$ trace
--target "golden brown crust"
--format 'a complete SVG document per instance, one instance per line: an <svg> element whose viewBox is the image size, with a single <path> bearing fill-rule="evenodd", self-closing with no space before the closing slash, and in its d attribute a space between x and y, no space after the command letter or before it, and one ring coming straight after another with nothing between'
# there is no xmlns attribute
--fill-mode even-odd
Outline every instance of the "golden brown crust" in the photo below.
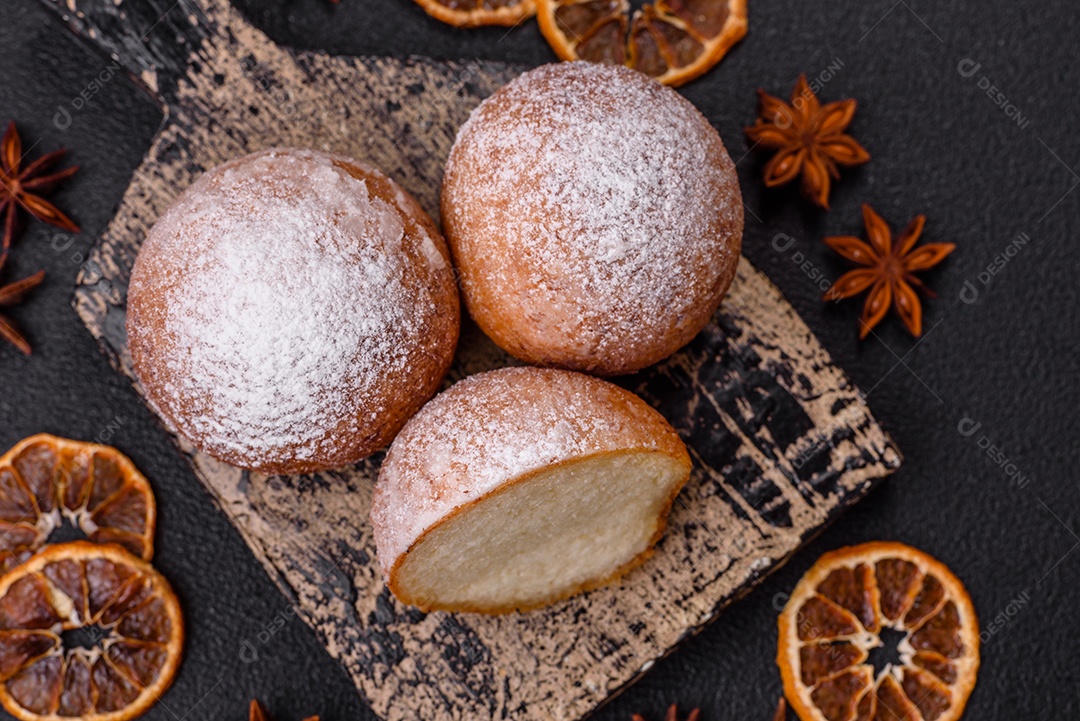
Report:
<svg viewBox="0 0 1080 721"><path fill-rule="evenodd" d="M735 169L715 129L680 95L627 68L567 63L541 67L518 78L483 102L459 133L448 161L441 194L442 224L459 272L467 308L481 329L507 352L529 363L604 375L627 374L662 360L689 342L711 320L733 279L741 246L742 206ZM611 137L593 137L593 133L640 134L640 146L617 145ZM589 158L558 148L576 146L608 148ZM608 192L624 201L610 202ZM553 109L565 95L565 106Z"/></svg>
<svg viewBox="0 0 1080 721"><path fill-rule="evenodd" d="M658 453L679 463L685 470L684 477L670 493L649 544L650 548L662 536L670 507L690 472L691 462L685 445L663 416L637 396L609 382L574 372L531 367L505 368L472 376L444 391L412 418L395 440L383 464L373 497L372 520L380 563L392 591L401 601L429 609L501 613L532 608L611 582L649 558L649 549L610 574L535 604L488 607L452 607L412 597L400 584L399 572L404 559L438 527L482 501L555 468L591 458L633 453ZM446 455L449 448L458 449L447 462ZM510 464L498 460L510 457Z"/></svg>
<svg viewBox="0 0 1080 721"><path fill-rule="evenodd" d="M386 446L407 420L438 390L452 360L460 325L460 302L447 248L433 221L407 192L378 170L347 158L281 148L240 158L210 171L209 176L236 167L268 153L311 155L332 160L335 167L364 182L370 197L395 209L405 229L400 244L403 264L412 270L402 274L403 292L394 302L405 307L407 316L415 326L400 347L404 362L376 367L379 378L363 401L355 394L335 404L341 411L326 413L327 423L293 424L309 434L307 438L270 442L260 447L207 428L222 425L223 417L213 417L214 424L203 422L209 396L208 392L181 394L174 393L182 374L172 362L183 354L172 342L164 309L192 270L184 266L184 260L163 260L152 231L134 267L128 298L127 332L132 361L148 401L171 427L207 453L230 464L267 473L305 473L344 466L357 461ZM395 253L387 244L397 240L370 234L357 241ZM341 375L352 378L373 365L358 356ZM377 283L361 292L374 294L384 291ZM162 219L185 201L183 194ZM237 285L256 279L236 277ZM241 358L247 349L236 348L236 356ZM298 435L282 431L281 438Z"/></svg>

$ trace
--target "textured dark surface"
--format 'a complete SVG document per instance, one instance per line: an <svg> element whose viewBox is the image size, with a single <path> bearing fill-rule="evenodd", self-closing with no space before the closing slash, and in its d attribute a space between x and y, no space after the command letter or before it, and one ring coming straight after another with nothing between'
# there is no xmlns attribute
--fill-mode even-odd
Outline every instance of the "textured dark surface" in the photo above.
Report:
<svg viewBox="0 0 1080 721"><path fill-rule="evenodd" d="M678 499L658 554L619 583L528 614L491 618L474 615L422 614L396 603L383 584L368 519L378 457L332 473L287 477L245 473L176 444L287 599L344 667L374 712L388 721L516 718L522 721L576 721L610 698L760 580L899 465L899 456L850 383L767 278L744 260L715 320L679 354L624 381L658 408L685 438L695 462L692 477ZM377 164L435 214L443 165L458 128L478 101L515 75L515 66L495 62L338 56L282 50L222 0L184 0L186 24L173 24L165 35L143 34L154 2L166 14L170 0L144 0L135 15L107 0L46 0L74 31L120 60L165 105L167 118L132 181L112 222L81 267L74 305L117 369L134 378L123 328L130 268L153 221L203 170L248 152L272 146L316 147ZM466 327L450 372L452 379L506 364L509 359L473 327Z"/></svg>
<svg viewBox="0 0 1080 721"><path fill-rule="evenodd" d="M1022 11L1013 3L847 3L811 10L790 1L752 4L750 36L719 69L684 91L715 122L739 165L749 211L745 254L774 279L842 366L869 395L867 402L905 450L905 469L758 590L599 713L598 719L625 719L632 710L658 717L669 700L705 707L707 719L768 718L780 688L773 664L775 601L823 549L872 538L902 539L939 556L967 582L988 635L980 681L969 707L970 718L1076 717L1078 663L1072 652L1080 624L1071 605L1080 576L1074 547L1080 518L1075 446L1068 434L1076 418L1077 329L1074 314L1078 193L1070 193L1080 161L1080 142L1071 129L1079 70L1072 62L1077 15L1065 2ZM88 85L109 67L39 9L25 0L0 9L0 105L43 150L66 143L84 169L56 198L86 230L72 241L32 224L13 256L18 276L46 267L50 278L15 316L28 328L38 354L30 361L0 351L0 445L40 430L112 442L131 455L154 482L162 508L157 564L178 587L191 620L188 658L175 688L149 718L240 718L246 698L261 695L282 720L319 712L329 719L368 717L346 677L293 614L177 456L124 380L112 373L67 303L81 253L103 229L161 118L156 108L120 75L105 81L99 93ZM869 166L845 176L828 215L810 211L789 192L761 194L757 158L746 158L739 128L752 119L754 87L785 95L800 70L814 74L843 63L821 93L826 100L855 95L861 102L852 131L875 157ZM861 232L857 203L869 201L896 227L921 211L930 216L924 238L957 242L959 251L929 278L941 297L929 303L926 340L916 346L893 321L861 346L855 339L856 302L825 308L814 272L833 278L844 268L817 240L824 234ZM406 2L386 5L347 0L338 8L309 0L300 3L260 2L240 7L278 42L341 53L480 57L534 64L551 58L532 26L465 33L439 26ZM53 125L54 113L85 91L93 96L64 131ZM1029 121L1021 128L979 86L985 76ZM978 276L1003 252L1012 256L987 287ZM258 659L246 663L239 654L245 639L257 649ZM982 66L968 79L957 68L968 57ZM965 280L979 289L976 303L962 302ZM1031 240L1020 248L1013 242L1021 232ZM981 446L1001 448L993 458Z"/></svg>

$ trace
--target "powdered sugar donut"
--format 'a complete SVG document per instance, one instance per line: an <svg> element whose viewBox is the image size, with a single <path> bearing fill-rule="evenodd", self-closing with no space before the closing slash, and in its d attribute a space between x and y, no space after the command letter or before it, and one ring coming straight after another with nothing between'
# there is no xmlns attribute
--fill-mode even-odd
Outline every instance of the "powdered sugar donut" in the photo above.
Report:
<svg viewBox="0 0 1080 721"><path fill-rule="evenodd" d="M273 149L237 159L205 173L163 214L146 238L133 271L128 294L127 334L133 362L147 399L171 426L201 449L225 462L264 472L297 473L337 467L356 461L386 445L410 416L436 391L451 361L459 329L460 309L447 247L431 220L407 193L377 169L346 158L307 150Z"/></svg>
<svg viewBox="0 0 1080 721"><path fill-rule="evenodd" d="M533 608L612 580L645 560L662 534L672 502L688 478L691 466L686 447L662 415L629 391L597 378L564 370L516 366L470 376L434 398L411 419L395 439L382 466L372 501L372 520L379 561L393 593L405 603L431 609L496 613Z"/></svg>
<svg viewBox="0 0 1080 721"><path fill-rule="evenodd" d="M604 374L627 373L657 362L687 343L711 319L734 276L741 245L743 207L734 166L715 130L690 102L672 90L626 67L576 62L544 66L521 75L480 104L460 130L448 160L441 197L443 227L461 277L466 306L477 323L500 347L528 362Z"/></svg>

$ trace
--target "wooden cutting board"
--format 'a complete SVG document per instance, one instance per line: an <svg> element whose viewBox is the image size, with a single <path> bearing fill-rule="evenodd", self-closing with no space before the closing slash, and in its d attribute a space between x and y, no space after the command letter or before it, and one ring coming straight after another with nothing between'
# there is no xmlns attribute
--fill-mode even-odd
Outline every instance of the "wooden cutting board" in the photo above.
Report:
<svg viewBox="0 0 1080 721"><path fill-rule="evenodd" d="M272 578L381 717L414 721L576 719L588 714L707 622L899 465L900 456L849 382L774 286L744 259L733 287L714 321L689 347L659 366L621 381L665 413L690 445L695 473L674 509L669 529L654 558L616 585L535 612L497 617L419 612L396 603L381 581L367 516L379 457L336 472L294 477L258 475L220 464L177 439L175 443ZM79 277L73 305L118 370L133 379L124 330L126 286L139 245L155 219L201 172L233 157L275 145L312 147L350 155L382 167L435 215L441 170L456 131L474 105L521 69L483 62L442 63L296 53L277 47L220 0L42 0L84 38L104 51L161 103L166 117L106 232L95 245ZM452 379L511 362L472 326L465 328Z"/></svg>

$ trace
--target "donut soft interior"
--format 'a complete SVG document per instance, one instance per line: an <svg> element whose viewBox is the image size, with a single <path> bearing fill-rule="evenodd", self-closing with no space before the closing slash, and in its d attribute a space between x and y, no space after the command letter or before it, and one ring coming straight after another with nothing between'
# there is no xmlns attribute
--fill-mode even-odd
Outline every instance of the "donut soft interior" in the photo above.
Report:
<svg viewBox="0 0 1080 721"><path fill-rule="evenodd" d="M396 571L398 592L405 601L426 608L451 608L495 612L533 608L607 582L647 558L652 545L662 533L669 507L686 477L686 467L680 460L662 452L637 450L601 453L546 468L507 484L463 508L426 533L405 556Z"/></svg>

